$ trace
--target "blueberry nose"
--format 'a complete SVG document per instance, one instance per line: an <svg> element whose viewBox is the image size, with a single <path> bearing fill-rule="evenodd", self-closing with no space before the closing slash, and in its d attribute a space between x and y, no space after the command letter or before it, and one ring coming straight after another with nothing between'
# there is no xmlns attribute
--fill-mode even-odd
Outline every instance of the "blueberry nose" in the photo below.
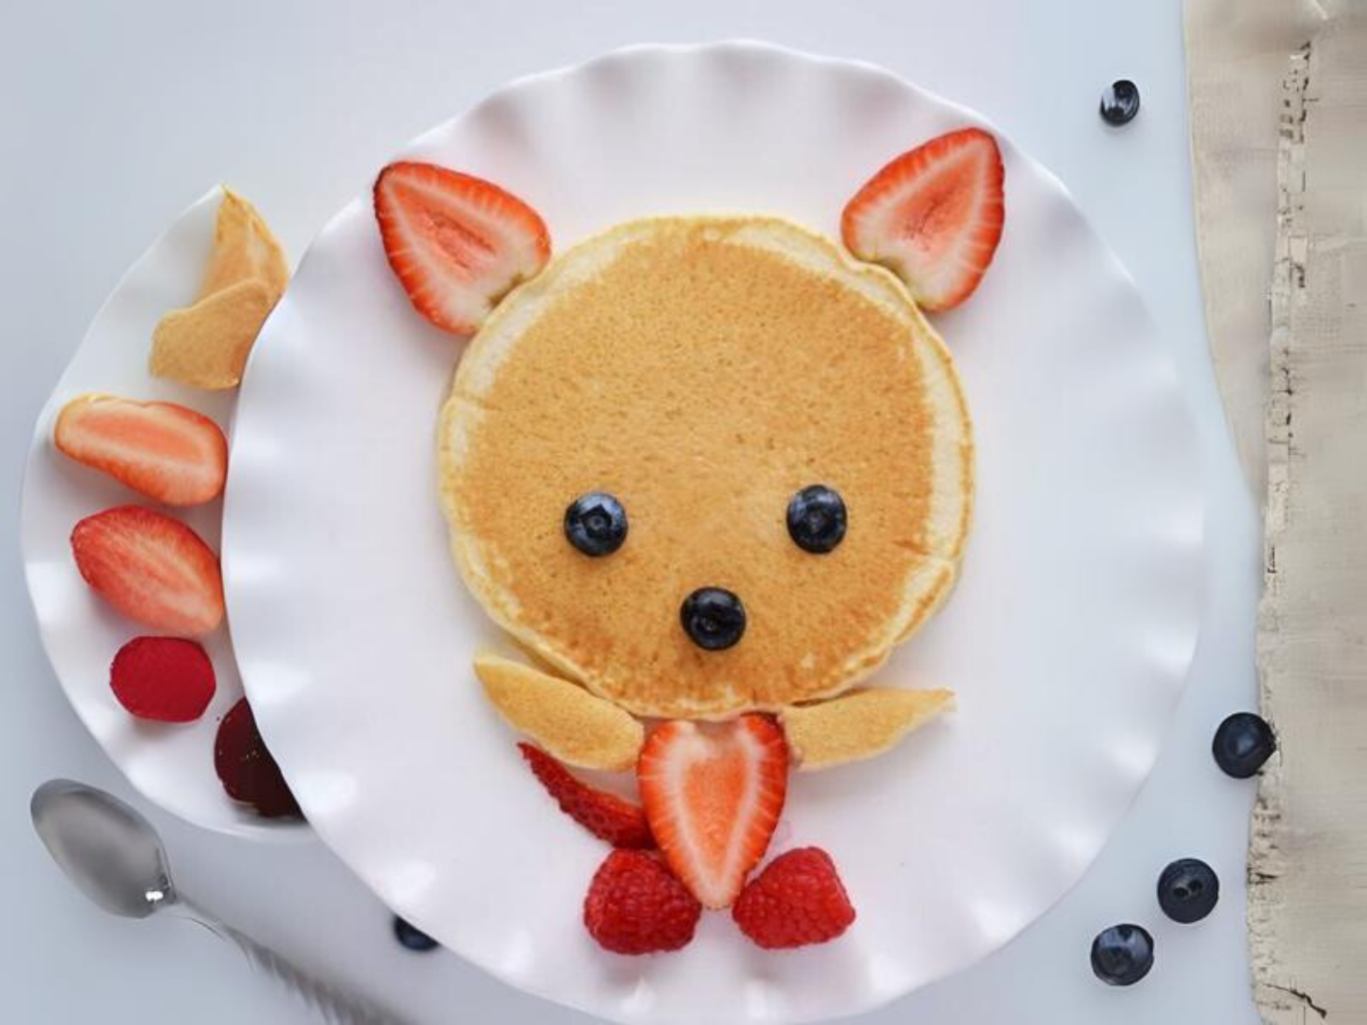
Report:
<svg viewBox="0 0 1367 1025"><path fill-rule="evenodd" d="M702 587L689 594L681 606L680 615L683 628L691 640L702 649L712 651L729 648L740 640L746 628L746 614L740 598L731 591L716 587Z"/></svg>

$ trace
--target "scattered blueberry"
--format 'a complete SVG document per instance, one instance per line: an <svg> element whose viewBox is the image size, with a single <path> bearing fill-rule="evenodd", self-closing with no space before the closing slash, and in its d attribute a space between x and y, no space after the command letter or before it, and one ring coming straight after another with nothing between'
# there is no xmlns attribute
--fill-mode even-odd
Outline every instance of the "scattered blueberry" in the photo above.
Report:
<svg viewBox="0 0 1367 1025"><path fill-rule="evenodd" d="M787 511L787 527L793 542L806 551L818 554L828 553L838 546L845 535L847 524L846 508L840 495L832 489L823 485L811 485L797 492L790 500Z"/></svg>
<svg viewBox="0 0 1367 1025"><path fill-rule="evenodd" d="M729 648L740 640L746 628L746 614L740 599L731 591L714 587L704 587L693 591L684 601L681 607L681 621L685 631L693 642L703 649L711 651Z"/></svg>
<svg viewBox="0 0 1367 1025"><path fill-rule="evenodd" d="M1277 749L1277 740L1271 726L1258 715L1246 712L1232 714L1222 722L1215 733L1212 750L1216 762L1225 773L1235 778L1244 779L1254 776Z"/></svg>
<svg viewBox="0 0 1367 1025"><path fill-rule="evenodd" d="M585 554L593 557L606 556L621 547L627 535L628 525L625 509L615 497L606 493L592 492L579 497L566 508L564 519L564 533L573 546Z"/></svg>
<svg viewBox="0 0 1367 1025"><path fill-rule="evenodd" d="M1141 926L1130 924L1120 924L1104 930L1094 939L1091 950L1091 964L1096 977L1108 985L1127 986L1137 983L1149 973L1154 961L1154 948L1152 936Z"/></svg>
<svg viewBox="0 0 1367 1025"><path fill-rule="evenodd" d="M1109 125L1118 126L1126 124L1136 117L1140 108L1140 97L1138 87L1130 80L1122 79L1116 81L1103 92L1100 103L1100 115Z"/></svg>
<svg viewBox="0 0 1367 1025"><path fill-rule="evenodd" d="M393 928L394 934L399 943L410 951L419 952L427 952L437 948L438 944L435 940L409 923L401 917L395 916L393 920Z"/></svg>
<svg viewBox="0 0 1367 1025"><path fill-rule="evenodd" d="M1187 858L1170 863L1160 876L1157 889L1159 903L1166 916L1179 923L1190 924L1202 920L1213 911L1219 899L1219 879L1211 867L1199 859Z"/></svg>

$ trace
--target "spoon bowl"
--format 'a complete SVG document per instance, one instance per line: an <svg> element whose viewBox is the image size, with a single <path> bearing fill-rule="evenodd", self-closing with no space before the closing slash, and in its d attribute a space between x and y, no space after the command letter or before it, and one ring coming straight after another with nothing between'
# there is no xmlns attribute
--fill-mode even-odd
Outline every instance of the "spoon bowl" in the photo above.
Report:
<svg viewBox="0 0 1367 1025"><path fill-rule="evenodd" d="M164 846L153 825L132 807L105 791L65 779L53 779L35 789L30 807L34 828L56 862L76 886L100 908L123 917L143 919L166 907L175 916L195 922L238 947L251 965L279 979L330 1025L404 1025L400 1017L332 984L305 973L287 959L175 892Z"/></svg>
<svg viewBox="0 0 1367 1025"><path fill-rule="evenodd" d="M35 830L58 865L85 895L104 910L123 917L144 918L177 901L163 844L151 823L132 807L110 794L69 780L55 779L41 785L33 794L30 809Z"/></svg>

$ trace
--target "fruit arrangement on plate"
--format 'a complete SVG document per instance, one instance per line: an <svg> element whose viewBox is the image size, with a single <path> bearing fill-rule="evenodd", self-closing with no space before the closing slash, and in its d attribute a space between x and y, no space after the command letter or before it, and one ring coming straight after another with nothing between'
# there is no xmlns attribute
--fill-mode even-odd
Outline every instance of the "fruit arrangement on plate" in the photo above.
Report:
<svg viewBox="0 0 1367 1025"><path fill-rule="evenodd" d="M526 663L485 653L473 666L491 702L519 733L532 771L566 814L614 846L584 898L584 925L602 948L627 955L673 950L690 942L702 908L728 909L743 933L764 949L832 941L857 918L830 852L796 847L760 867L785 804L789 769L816 770L878 755L953 705L949 690L858 686L928 619L952 589L971 520L974 469L971 420L949 351L921 312L953 308L970 297L996 252L1004 221L1003 164L992 134L966 127L918 145L880 169L845 206L840 246L772 216L634 219L551 258L550 230L533 208L495 183L432 163L394 162L375 181L374 210L388 260L416 310L440 329L469 336L438 426L440 493L458 569L485 610L530 656ZM566 768L635 772L641 805L589 787Z"/></svg>
<svg viewBox="0 0 1367 1025"><path fill-rule="evenodd" d="M201 641L222 627L225 611L219 557L195 530L178 519L175 512L217 501L225 488L229 444L218 422L184 405L87 392L66 401L56 419L51 442L61 455L117 482L149 504L121 504L84 517L71 531L71 553L82 578L109 606L127 620L155 633L133 637L112 656L110 687L119 704L136 719L169 724L189 724L204 715L216 692L215 666ZM255 208L239 195L224 189L217 213L213 245L195 303L166 313L154 331L147 365L151 374L195 390L219 391L237 387L260 327L286 288L289 275L284 252ZM214 768L228 796L263 818L297 818L300 811L257 729L245 697L222 718L212 754Z"/></svg>
<svg viewBox="0 0 1367 1025"><path fill-rule="evenodd" d="M854 689L931 615L951 590L970 524L973 484L971 424L950 354L920 311L952 308L971 294L992 259L1003 225L1003 165L991 134L967 127L894 158L848 202L841 225L850 256L829 241L774 217L703 217L632 221L551 260L550 233L537 212L493 182L427 163L388 165L374 184L375 214L390 264L419 313L444 330L471 335L439 429L441 490L458 566L487 611L545 667L484 655L474 667L497 709L536 745L523 748L536 776L569 816L617 847L589 886L584 924L603 948L625 954L675 949L690 941L702 907L729 909L741 930L762 948L801 946L837 938L856 918L830 854L815 848L789 850L756 874L784 806L789 768L817 769L879 754L953 704L949 690ZM72 533L72 553L86 582L121 614L163 635L134 637L114 658L110 686L132 715L176 723L198 718L214 693L213 664L195 639L219 627L225 611L217 556L188 526L153 508L125 504L84 518ZM200 298L157 325L151 370L204 389L236 386L259 328L288 280L282 252L254 208L227 192ZM223 491L228 445L215 422L181 405L83 394L62 409L53 439L59 451L167 507L211 501ZM242 700L220 723L214 763L229 795L269 818L299 813ZM641 807L581 783L562 765L637 773ZM722 544L711 512L742 493L752 509L744 529ZM621 420L595 438L576 429L616 413ZM611 352L590 375L577 370L593 347ZM580 399L567 405L554 394L577 376ZM825 408L821 420L793 421L787 410ZM698 459L733 465L718 473L689 472ZM878 396L875 418L859 397Z"/></svg>
<svg viewBox="0 0 1367 1025"><path fill-rule="evenodd" d="M977 117L876 69L743 44L633 51L527 81L418 140L322 231L294 280L265 221L234 194L196 207L111 301L115 331L94 331L42 417L25 507L26 563L45 642L76 709L139 790L194 822L259 836L308 815L325 841L398 915L394 935L413 951L443 945L513 984L610 1017L664 1020L745 1004L754 1021L866 1010L973 962L1019 933L1079 879L1143 783L1182 685L1200 624L1202 491L1189 422L1139 295L1057 181ZM1154 934L1128 923L1097 934L1091 964L1107 983L1138 982L1152 967ZM1220 896L1212 867L1187 858L1162 873L1158 903L1175 921L1198 921ZM1271 734L1236 721L1216 741L1230 772L1251 774L1272 749ZM771 99L789 94L821 99L791 119ZM236 663L255 708L237 700Z"/></svg>

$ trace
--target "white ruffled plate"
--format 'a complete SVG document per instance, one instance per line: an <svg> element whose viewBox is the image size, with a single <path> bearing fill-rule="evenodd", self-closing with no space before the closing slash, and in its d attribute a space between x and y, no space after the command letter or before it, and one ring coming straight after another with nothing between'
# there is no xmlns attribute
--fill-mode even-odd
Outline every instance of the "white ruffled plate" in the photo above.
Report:
<svg viewBox="0 0 1367 1025"><path fill-rule="evenodd" d="M1014 937L1079 879L1133 799L1155 760L1195 647L1203 582L1203 482L1197 441L1171 361L1132 282L1053 177L1000 134L1006 168L1007 224L994 267L967 306L935 320L960 361L979 441L978 517L958 591L939 616L879 673L878 683L954 687L961 710L879 760L795 779L772 850L817 843L833 853L859 911L858 923L837 944L772 954L749 945L725 915L707 915L692 946L675 955L630 960L599 951L581 926L582 896L606 849L554 809L519 760L511 734L487 705L469 670L472 653L498 636L455 575L435 494L433 424L461 345L424 324L386 266L367 195L345 208L318 237L257 346L238 408L225 528L227 593L239 660L260 724L317 832L391 905L460 954L520 988L620 1021L797 1021L865 1010L969 965ZM462 168L506 185L543 213L558 248L633 216L684 211L780 213L835 236L843 202L886 159L934 134L983 119L877 69L748 43L684 48L639 47L515 83L414 142L402 155Z"/></svg>
<svg viewBox="0 0 1367 1025"><path fill-rule="evenodd" d="M119 647L134 636L151 632L114 612L85 585L72 558L69 535L79 519L117 504L154 505L107 477L73 462L54 450L51 437L58 413L69 400L86 392L105 392L136 399L173 401L200 411L228 429L237 393L198 391L150 376L147 367L153 328L164 313L193 301L211 252L221 189L214 188L188 208L131 266L100 309L36 422L25 478L21 515L23 561L41 636L56 675L80 718L132 785L153 802L196 825L232 834L274 839L307 837L310 831L296 824L266 821L226 796L213 767L213 748L219 720L243 694L226 629L220 629L205 641L217 676L217 692L202 718L190 724L163 724L136 720L117 702L110 688L110 665ZM196 508L170 510L217 549L222 503L217 501Z"/></svg>

